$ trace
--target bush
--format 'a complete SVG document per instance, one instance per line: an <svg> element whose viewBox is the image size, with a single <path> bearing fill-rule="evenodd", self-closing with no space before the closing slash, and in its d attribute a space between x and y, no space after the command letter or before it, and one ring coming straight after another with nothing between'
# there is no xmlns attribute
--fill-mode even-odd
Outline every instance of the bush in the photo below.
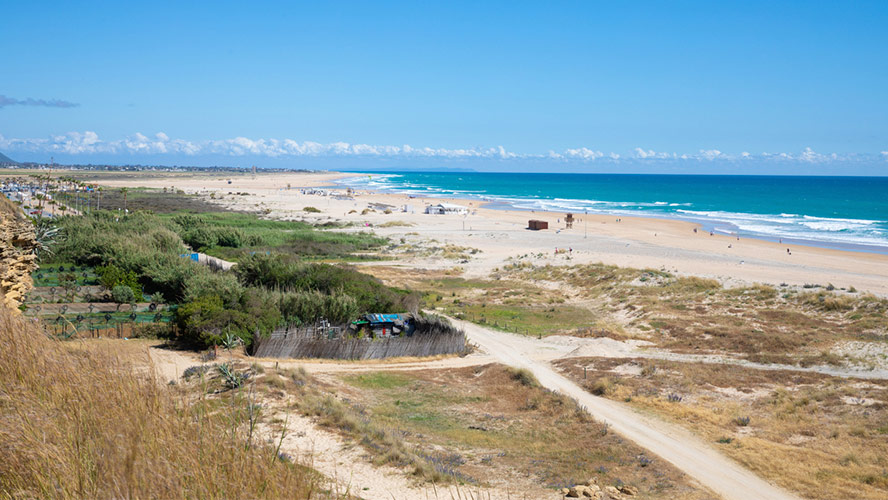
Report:
<svg viewBox="0 0 888 500"><path fill-rule="evenodd" d="M327 294L338 294L350 296L356 301L358 313L385 312L401 312L415 309L418 298L412 297L408 292L387 287L375 278L349 267L320 264L308 264L290 261L280 254L268 255L255 255L242 260L234 269L242 283L247 286L261 286L271 289L302 291L318 291Z"/></svg>
<svg viewBox="0 0 888 500"><path fill-rule="evenodd" d="M135 295L130 287L125 285L117 285L112 289L111 294L113 301L118 304L118 310L121 304L134 304L136 301Z"/></svg>
<svg viewBox="0 0 888 500"><path fill-rule="evenodd" d="M318 291L311 291L307 292L290 292L282 294L279 301L281 314L286 323L295 325L311 323L323 318L335 324L343 324L355 319L359 314L357 302L353 297L343 294L325 294Z"/></svg>
<svg viewBox="0 0 888 500"><path fill-rule="evenodd" d="M225 247L238 248L242 246L245 240L244 233L238 229L232 228L218 228L216 232L217 245Z"/></svg>
<svg viewBox="0 0 888 500"><path fill-rule="evenodd" d="M594 381L591 385L589 389L592 394L599 396L604 396L614 391L614 383L610 378L606 377L602 377Z"/></svg>
<svg viewBox="0 0 888 500"><path fill-rule="evenodd" d="M523 368L514 368L510 367L507 370L511 379L514 380L527 387L538 387L540 386L539 382L535 376L530 370Z"/></svg>
<svg viewBox="0 0 888 500"><path fill-rule="evenodd" d="M109 291L120 285L130 287L134 295L134 302L142 302L143 296L137 274L133 271L125 271L119 267L113 264L108 264L110 265L97 267L96 271L99 276L99 284Z"/></svg>
<svg viewBox="0 0 888 500"><path fill-rule="evenodd" d="M219 296L223 304L230 307L238 303L243 293L244 288L233 273L223 272L211 272L201 271L189 275L184 278L182 300L185 302L190 302L204 296L213 295Z"/></svg>
<svg viewBox="0 0 888 500"><path fill-rule="evenodd" d="M181 234L182 240L193 249L197 250L216 246L218 239L216 232L207 227L200 226L189 230Z"/></svg>
<svg viewBox="0 0 888 500"><path fill-rule="evenodd" d="M321 213L321 210L318 209L314 207L308 206L307 206L303 208L303 211L309 213Z"/></svg>
<svg viewBox="0 0 888 500"><path fill-rule="evenodd" d="M232 304L226 304L220 296L215 294L205 295L178 307L176 314L176 320L180 330L179 340L188 345L199 348L222 344L229 334L238 338L249 348L257 332L261 335L266 335L282 324L281 314L275 303L272 293L261 289L244 289L238 300Z"/></svg>

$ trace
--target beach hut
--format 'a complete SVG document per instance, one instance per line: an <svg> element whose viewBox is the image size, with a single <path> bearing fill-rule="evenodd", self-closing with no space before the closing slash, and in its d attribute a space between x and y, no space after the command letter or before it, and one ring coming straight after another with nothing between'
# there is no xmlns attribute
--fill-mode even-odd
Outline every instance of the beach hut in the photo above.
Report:
<svg viewBox="0 0 888 500"><path fill-rule="evenodd" d="M548 222L540 220L529 220L528 225L528 229L535 230L541 230L548 229Z"/></svg>
<svg viewBox="0 0 888 500"><path fill-rule="evenodd" d="M468 208L463 206L447 203L441 203L436 205L431 205L427 207L425 213L428 214L444 215L449 214L468 214Z"/></svg>

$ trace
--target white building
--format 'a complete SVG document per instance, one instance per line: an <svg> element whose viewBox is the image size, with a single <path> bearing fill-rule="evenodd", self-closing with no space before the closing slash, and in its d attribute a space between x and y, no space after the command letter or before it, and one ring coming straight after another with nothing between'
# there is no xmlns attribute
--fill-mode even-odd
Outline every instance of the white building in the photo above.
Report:
<svg viewBox="0 0 888 500"><path fill-rule="evenodd" d="M427 206L425 213L428 214L436 214L440 215L445 214L468 214L468 208L463 206L453 204L445 203L439 203L441 204Z"/></svg>

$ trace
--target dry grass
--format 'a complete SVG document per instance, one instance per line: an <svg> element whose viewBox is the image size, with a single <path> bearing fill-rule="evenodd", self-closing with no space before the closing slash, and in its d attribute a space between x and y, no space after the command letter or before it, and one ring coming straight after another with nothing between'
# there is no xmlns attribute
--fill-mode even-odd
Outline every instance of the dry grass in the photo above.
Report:
<svg viewBox="0 0 888 500"><path fill-rule="evenodd" d="M817 363L842 364L847 361L827 353L836 342L849 340L876 341L888 338L888 300L830 287L822 288L812 285L808 288L779 287L757 284L745 287L725 288L714 280L695 277L678 277L662 271L621 268L599 264L571 266L536 266L525 260L520 260L495 273L493 281L481 283L477 290L489 290L490 286L509 288L518 293L514 307L532 314L541 305L528 290L548 283L552 297L567 300L549 305L551 317L557 319L562 311L572 317L588 322L592 317L597 325L589 330L592 335L620 338L635 337L651 341L660 347L683 353L725 353L741 355L752 361L808 365ZM552 331L565 330L557 321L553 321ZM577 308L586 310L586 317L576 312Z"/></svg>
<svg viewBox="0 0 888 500"><path fill-rule="evenodd" d="M619 328L601 322L601 314L575 301L558 289L540 286L516 280L501 280L491 281L473 280L447 276L437 276L410 283L414 288L422 292L425 307L438 309L447 314L498 329L534 336L564 333L585 336L602 332L614 336L621 336ZM390 270L386 275L393 282L398 282Z"/></svg>
<svg viewBox="0 0 888 500"><path fill-rule="evenodd" d="M320 498L318 476L305 468L280 461L274 449L254 443L251 447L246 439L241 412L231 412L208 399L193 400L190 395L133 373L131 367L110 356L90 350L71 350L45 337L34 324L4 311L0 313L0 448L4 451L0 466L0 498Z"/></svg>
<svg viewBox="0 0 888 500"><path fill-rule="evenodd" d="M710 498L707 493L695 488L685 476L663 461L608 431L607 427L596 422L572 400L542 388L531 373L496 365L455 369L400 372L376 372L342 376L336 391L362 412L364 417L400 436L407 448L426 458L431 465L462 482L521 491L529 498L542 498L553 494L551 489L572 485L596 476L601 485L626 483L638 486L644 498Z"/></svg>
<svg viewBox="0 0 888 500"><path fill-rule="evenodd" d="M805 366L816 364L840 365L856 361L829 354L830 349L839 341L876 341L888 338L888 300L835 289L804 289L756 284L745 287L725 288L714 280L695 277L677 277L663 271L625 268L596 264L573 266L537 266L525 259L513 260L486 280L457 278L438 272L376 266L370 272L387 282L423 291L424 306L489 327L536 336L561 334L621 339L636 338L651 341L659 347L682 353L710 353L736 355L755 362L795 364Z"/></svg>
<svg viewBox="0 0 888 500"><path fill-rule="evenodd" d="M431 457L418 453L403 440L403 436L369 418L361 407L353 404L350 400L337 398L335 388L316 379L300 367L296 369L267 368L263 376L255 378L256 400L273 413L293 411L315 418L319 425L329 428L358 443L367 451L375 465L387 465L403 468L420 480L440 484L460 482L458 477L443 469L437 468ZM357 375L357 378L372 386L380 383L397 385L397 379L381 379L372 375ZM262 422L263 427L270 429L272 436L284 432L281 422ZM203 379L204 390L212 392L219 391L221 382L216 376L208 386ZM239 363L243 372L244 363ZM294 403L291 396L296 396Z"/></svg>
<svg viewBox="0 0 888 500"><path fill-rule="evenodd" d="M603 384L611 389L599 394L658 414L693 431L759 475L807 497L826 500L836 498L883 499L888 495L888 382L851 380L810 373L759 370L734 366L623 359L577 358L559 361L556 366L594 393ZM587 368L587 378L583 380L583 367ZM634 370L613 369L629 366Z"/></svg>

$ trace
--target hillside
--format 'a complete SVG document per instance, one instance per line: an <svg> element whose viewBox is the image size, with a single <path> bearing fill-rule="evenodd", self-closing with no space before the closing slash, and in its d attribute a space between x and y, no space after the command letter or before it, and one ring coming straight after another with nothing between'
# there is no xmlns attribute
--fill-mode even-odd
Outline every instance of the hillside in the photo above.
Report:
<svg viewBox="0 0 888 500"><path fill-rule="evenodd" d="M18 162L1 153L0 154L0 165L18 165Z"/></svg>

